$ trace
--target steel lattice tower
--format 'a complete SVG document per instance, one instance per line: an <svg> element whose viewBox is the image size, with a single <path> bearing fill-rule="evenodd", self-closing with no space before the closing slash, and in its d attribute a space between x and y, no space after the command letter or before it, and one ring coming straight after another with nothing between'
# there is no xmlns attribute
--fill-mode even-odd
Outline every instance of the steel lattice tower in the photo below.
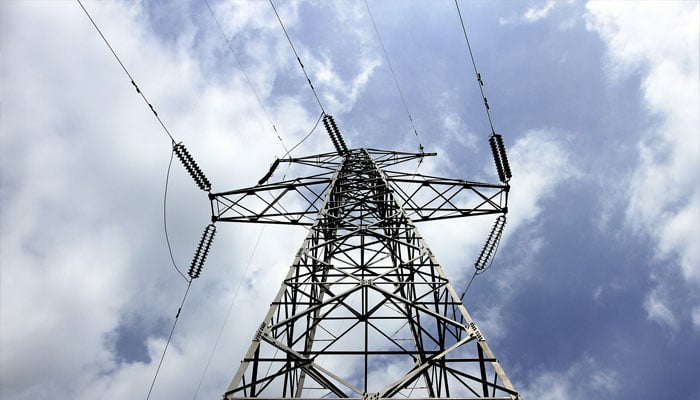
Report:
<svg viewBox="0 0 700 400"><path fill-rule="evenodd" d="M500 215L474 267L482 271L498 245L507 210L510 170L501 135L494 132L486 97L480 89L491 127L490 144L501 184L490 184L400 172L388 169L396 165L436 154L424 153L419 141L420 154L360 148L349 150L331 115L326 114L306 72L306 78L321 108L323 121L336 152L277 160L255 187L211 194L211 184L183 144L177 143L80 0L79 4L173 144L173 151L201 190L209 193L213 222L206 227L186 277L189 284L181 304L185 301L191 282L199 277L216 231L216 221L305 225L309 231L225 394L224 399L268 398L359 398L368 399L401 398L426 399L443 398L516 400L519 396L413 222L493 214ZM313 172L308 176L266 184L280 163L296 164ZM303 71L303 65L275 9L275 13ZM483 86L462 24L479 87ZM175 330L179 309L171 333Z"/></svg>
<svg viewBox="0 0 700 400"><path fill-rule="evenodd" d="M327 126L338 152L278 160L258 186L232 191L210 194L214 221L245 222L302 225L310 229L225 394L224 399L267 398L440 398L519 399L518 394L413 222L451 218L506 213L509 186L506 182L491 184L399 172L389 169L398 164L435 154L398 152L369 149L347 149L339 133ZM313 172L309 176L268 184L264 183L280 162L300 165Z"/></svg>

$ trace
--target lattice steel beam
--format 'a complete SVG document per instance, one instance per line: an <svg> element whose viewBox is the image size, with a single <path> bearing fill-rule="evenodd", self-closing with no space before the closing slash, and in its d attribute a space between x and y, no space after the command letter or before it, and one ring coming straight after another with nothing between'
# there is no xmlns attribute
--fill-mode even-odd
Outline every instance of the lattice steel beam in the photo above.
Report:
<svg viewBox="0 0 700 400"><path fill-rule="evenodd" d="M353 148L340 157L333 153L281 161L322 169L321 173L307 177L234 191L212 194L213 220L218 221L281 223L308 225L310 229L225 395L225 399L266 398L442 398L517 399L518 395L449 281L411 219L424 220L507 213L508 185L479 183L386 171L381 168L418 158L422 155Z"/></svg>

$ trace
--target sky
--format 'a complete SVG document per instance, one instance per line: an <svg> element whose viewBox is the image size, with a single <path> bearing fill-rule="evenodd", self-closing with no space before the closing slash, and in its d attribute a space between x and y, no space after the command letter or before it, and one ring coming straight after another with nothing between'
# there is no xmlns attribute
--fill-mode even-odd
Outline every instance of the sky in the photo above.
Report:
<svg viewBox="0 0 700 400"><path fill-rule="evenodd" d="M507 227L493 267L475 280L463 301L510 378L525 399L700 399L700 4L696 1L561 1L459 2L496 129L504 137L513 171ZM164 234L164 212L176 264L186 270L210 214L209 202L176 160L172 165L164 211L165 183L172 143L75 1L4 1L0 3L0 398L5 399L108 399L145 398L187 284L172 266ZM217 191L253 186L275 160L309 133L321 113L268 1L209 1L244 70L244 74L203 1L169 2L132 1L84 2L86 7L177 142L183 141ZM404 168L412 172L496 183L497 179L487 141L490 130L453 1L368 2L418 135L417 139L362 0L276 2L281 17L327 112L333 115L350 146L417 152L418 143L439 156ZM302 227L221 224L200 279L194 280L150 398L155 399L221 398L306 233ZM470 218L416 225L459 292L464 289L493 219ZM301 157L334 149L321 128L291 154Z"/></svg>

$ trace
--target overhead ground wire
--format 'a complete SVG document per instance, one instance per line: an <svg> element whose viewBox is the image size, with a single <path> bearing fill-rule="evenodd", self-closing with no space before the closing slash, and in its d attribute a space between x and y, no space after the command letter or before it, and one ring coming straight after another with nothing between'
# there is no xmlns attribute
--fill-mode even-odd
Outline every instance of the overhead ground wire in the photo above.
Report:
<svg viewBox="0 0 700 400"><path fill-rule="evenodd" d="M192 399L196 399L205 378L214 355L219 344L229 317L238 297L244 280L251 265L258 248L258 247L267 225L263 225L258 236L243 273L237 287L233 298L227 312L223 323L218 334L217 338L212 350L197 387Z"/></svg>
<svg viewBox="0 0 700 400"><path fill-rule="evenodd" d="M166 175L166 181L164 193L163 213L164 223L164 229L169 252L172 263L178 274L184 278L188 283L187 287L177 311L176 315L167 340L146 397L146 400L150 399L154 387L176 327L183 307L192 284L192 279L188 279L177 266L174 259L167 229L167 197L169 178L174 152L174 148L176 141L155 109L124 64L111 44L86 8L80 0L76 0L79 5L124 72L132 85L148 107L158 122L162 129L169 138L173 147Z"/></svg>
<svg viewBox="0 0 700 400"><path fill-rule="evenodd" d="M490 108L488 104L488 101L485 95L483 87L484 83L479 72L478 72L471 46L469 41L467 32L462 15L460 10L459 5L457 0L455 0L455 4L458 14L471 61L477 82L484 104L485 109L491 130L491 134L495 134L495 132L490 112Z"/></svg>
<svg viewBox="0 0 700 400"><path fill-rule="evenodd" d="M478 70L472 48L471 47L463 17L459 5L458 0L454 0L456 8L465 40L471 63L484 105L485 110L491 131L490 135L490 139L496 136L500 137L495 131L488 101L483 88L484 84L482 77ZM501 238L499 237L496 242L493 254L490 257L490 261L486 267L482 269L476 269L469 282L466 288L460 296L460 300L463 300L477 275L480 275L491 267L499 248Z"/></svg>
<svg viewBox="0 0 700 400"><path fill-rule="evenodd" d="M156 381L162 364L169 345L172 339L174 331L180 316L183 307L190 289L192 281L190 280L181 302L181 303L176 314L175 320L170 331L169 335L157 368L150 387L147 395L146 400L150 399L150 397Z"/></svg>
<svg viewBox="0 0 700 400"><path fill-rule="evenodd" d="M312 128L298 143L288 150L287 151L281 158L285 158L288 155L305 141L314 133L320 122L325 114L322 112L316 122Z"/></svg>
<svg viewBox="0 0 700 400"><path fill-rule="evenodd" d="M167 128L162 120L158 115L154 107L149 101L141 89L136 83L134 79L108 40L102 32L90 14L80 0L76 0L91 22L94 27L109 49L127 76L137 92L142 98L149 108L159 123L163 130L174 144L175 140Z"/></svg>
<svg viewBox="0 0 700 400"><path fill-rule="evenodd" d="M368 4L366 0L364 2L364 3L381 47L384 56L390 71L397 90L398 92L412 128L419 146L422 153L423 147L420 140L419 134L416 128L411 114L408 107L403 93L401 89L394 70L389 58L384 44Z"/></svg>
<svg viewBox="0 0 700 400"><path fill-rule="evenodd" d="M318 96L316 91L306 70L298 54L288 33L282 21L272 0L269 1L278 20L297 60L307 80L309 86L323 114L325 114L325 110Z"/></svg>
<svg viewBox="0 0 700 400"><path fill-rule="evenodd" d="M204 0L204 1L209 12L216 24L229 49L241 71L246 81L256 97L257 101L266 117L273 129L285 152L289 153L289 152L278 130L262 100L255 85L253 83L246 71L237 53L234 49L232 44L225 32L219 20L215 14L208 0Z"/></svg>
<svg viewBox="0 0 700 400"><path fill-rule="evenodd" d="M176 144L173 136L167 128L162 120L158 115L155 109L135 81L133 77L111 44L80 0L76 0L114 57L138 93L147 105L159 123L161 127L170 139L173 146ZM167 224L167 197L170 173L174 152L174 150L171 155L167 170L163 204L163 220L165 236L169 254L173 266L179 275L188 282L189 280L178 267L174 259L168 233Z"/></svg>

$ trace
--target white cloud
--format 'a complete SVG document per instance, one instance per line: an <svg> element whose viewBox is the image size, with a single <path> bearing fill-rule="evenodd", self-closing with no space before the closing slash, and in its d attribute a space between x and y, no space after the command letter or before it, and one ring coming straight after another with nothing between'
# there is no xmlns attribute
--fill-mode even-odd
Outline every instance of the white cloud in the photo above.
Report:
<svg viewBox="0 0 700 400"><path fill-rule="evenodd" d="M185 285L172 269L162 235L162 195L170 143L76 3L33 3L1 3L2 89L3 108L0 142L2 168L0 330L1 395L2 399L55 398L144 398ZM174 41L160 42L144 23L142 4L89 3L85 4L175 137L185 143L219 191L256 183L281 146L232 60L225 68L206 72L191 46L194 32L185 32ZM202 277L194 283L152 398L181 397L196 386L235 288L240 280L258 230L220 228ZM267 266L248 273L244 290L233 312L238 324L229 323L199 398L218 397L239 364L227 356L242 354L279 283L287 260L301 240L304 230L293 233L272 229L265 235L254 261ZM176 259L185 270L209 216L207 195L197 190L176 160L172 168L168 211L170 232ZM316 121L293 97L282 97L273 104L278 125L288 143L298 140ZM145 321L148 329L134 337L147 347L151 360L147 363L124 360L116 341L119 329L135 329L128 325L132 316ZM276 27L272 36L269 21L261 15L245 22L252 27L256 22L259 35L246 41L249 57L259 57L268 49L288 48ZM260 63L266 68L266 76L253 76L265 95L285 66L274 63ZM222 43L218 30L197 33L201 43ZM306 149L331 146L318 134L305 143ZM210 78L209 73L218 73L222 80Z"/></svg>
<svg viewBox="0 0 700 400"><path fill-rule="evenodd" d="M564 145L563 135L545 130L529 130L510 147L505 139L513 175L510 182L509 209L508 218L501 246L518 246L508 251L517 255L518 262L497 271L498 277L495 283L499 293L496 301L489 304L481 303L472 311L481 329L489 340L498 340L507 334L501 311L523 285L537 270L533 265L536 261L539 253L546 244L546 236L537 220L547 203L556 197L558 189L569 180L577 178L580 174L576 166L571 163L568 151ZM449 234L452 240L440 243L450 264L454 263L451 259L460 260L460 255L448 249L469 249L476 256L491 226L492 221L470 221L470 228L468 232ZM524 241L511 243L509 238L517 236L529 238ZM486 168L489 174L495 174L494 167L491 163Z"/></svg>
<svg viewBox="0 0 700 400"><path fill-rule="evenodd" d="M694 285L700 285L700 226L696 221L700 220L700 123L700 66L698 49L700 45L700 5L695 2L650 2L632 4L624 2L588 2L587 28L598 33L607 46L608 74L612 81L630 76L640 76L643 101L654 123L638 137L639 163L633 173L627 189L629 200L626 210L627 225L636 232L650 236L656 243L657 262L670 262L677 265L686 281ZM644 305L650 319L671 327L678 327L678 322L670 306L660 301L653 291L648 295ZM662 279L658 284L665 285Z"/></svg>
<svg viewBox="0 0 700 400"><path fill-rule="evenodd" d="M458 143L462 146L471 151L477 151L477 136L473 131L469 131L465 123L459 115L459 114L453 111L442 113L441 118L442 131L445 133L444 140L454 141ZM449 144L444 142L443 146L447 146Z"/></svg>
<svg viewBox="0 0 700 400"><path fill-rule="evenodd" d="M647 317L663 326L677 332L679 326L679 322L674 314L667 305L665 301L662 299L657 291L653 291L645 298L644 307L647 313Z"/></svg>
<svg viewBox="0 0 700 400"><path fill-rule="evenodd" d="M549 0L545 3L531 6L522 14L514 17L506 18L503 17L499 18L499 24L503 25L516 24L532 24L547 18L556 7L563 3L562 1ZM567 26L562 25L562 29L566 29Z"/></svg>
<svg viewBox="0 0 700 400"><path fill-rule="evenodd" d="M525 388L521 393L523 397L542 400L557 400L564 399L573 400L611 397L620 390L617 378L618 373L611 369L603 367L593 357L585 357L581 360L574 363L564 370L544 371L532 376L523 387Z"/></svg>
<svg viewBox="0 0 700 400"><path fill-rule="evenodd" d="M319 88L323 88L322 95L324 106L328 108L327 112L332 113L345 113L351 110L365 86L366 86L373 72L382 62L377 58L363 58L359 60L359 71L349 79L343 79L336 70L332 60L328 57L324 57L320 60L307 53L305 58L311 60L309 64L314 69L314 82Z"/></svg>
<svg viewBox="0 0 700 400"><path fill-rule="evenodd" d="M556 4L555 0L548 0L543 6L539 7L534 6L529 8L523 15L523 19L528 22L535 22L542 19L547 17Z"/></svg>
<svg viewBox="0 0 700 400"><path fill-rule="evenodd" d="M700 331L700 307L695 307L692 311L692 313L691 318L695 329L699 331Z"/></svg>
<svg viewBox="0 0 700 400"><path fill-rule="evenodd" d="M508 216L509 226L515 230L519 225L532 221L538 217L542 210L542 203L555 195L557 186L580 175L578 169L573 163L564 144L566 137L560 133L543 130L530 130L514 144L508 153L513 174L511 181L512 188L509 203L510 212Z"/></svg>

